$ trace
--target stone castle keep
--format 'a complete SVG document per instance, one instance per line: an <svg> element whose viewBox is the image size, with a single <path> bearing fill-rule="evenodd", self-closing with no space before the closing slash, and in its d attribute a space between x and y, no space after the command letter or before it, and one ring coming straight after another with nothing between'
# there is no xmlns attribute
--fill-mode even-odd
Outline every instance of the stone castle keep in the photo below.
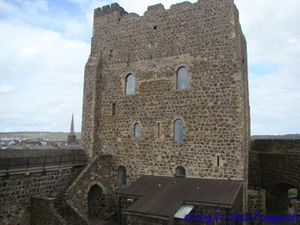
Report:
<svg viewBox="0 0 300 225"><path fill-rule="evenodd" d="M85 72L83 116L83 147L90 157L100 154L111 154L117 166L125 166L129 184L142 175L174 175L176 167L183 166L188 176L195 177L234 178L247 181L247 158L249 146L249 116L247 72L246 43L239 24L237 11L232 1L201 1L193 4L186 2L174 5L167 11L161 4L150 6L142 17L132 13L128 13L116 4L95 10L91 53L87 62ZM174 138L175 123L178 119L183 125L183 138L180 142ZM183 72L187 82L183 88L178 87ZM135 138L134 127L139 126L141 134L139 138ZM132 93L126 93L128 88L133 88Z"/></svg>
<svg viewBox="0 0 300 225"><path fill-rule="evenodd" d="M238 13L233 1L201 1L193 4L186 2L174 5L167 11L161 4L149 7L142 17L132 13L128 13L117 4L97 9L94 15L94 26L91 52L85 70L83 117L83 147L90 157L106 154L112 155L115 168L127 175L123 183L130 184L143 175L174 176L180 169L188 177L227 178L242 180L246 190L249 143L249 108L248 97L246 44L238 19Z"/></svg>
<svg viewBox="0 0 300 225"><path fill-rule="evenodd" d="M268 208L286 210L288 202L285 194L290 187L300 191L300 141L275 142L268 140L250 142L250 123L248 90L246 41L241 29L238 12L233 0L199 0L195 3L186 2L175 4L166 10L162 4L149 6L143 16L127 12L116 3L95 9L91 52L85 67L82 131L82 149L56 151L52 150L36 151L4 151L0 159L0 224L17 225L80 225L97 224L91 218L116 220L119 225L144 225L195 224L183 220L185 214L221 212L225 215L232 211L239 213L256 210L263 212ZM72 126L69 140L76 138ZM300 210L299 193L296 202ZM281 169L274 167L279 160ZM215 224L229 224L227 220Z"/></svg>

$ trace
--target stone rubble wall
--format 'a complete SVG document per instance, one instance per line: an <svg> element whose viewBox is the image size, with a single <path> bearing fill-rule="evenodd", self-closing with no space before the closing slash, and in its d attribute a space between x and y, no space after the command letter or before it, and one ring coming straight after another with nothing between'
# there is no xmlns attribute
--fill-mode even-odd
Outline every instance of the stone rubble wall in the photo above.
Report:
<svg viewBox="0 0 300 225"><path fill-rule="evenodd" d="M99 185L102 189L106 199L105 206L108 210L117 202L114 195L113 190L115 190L116 179L116 175L114 171L113 164L112 156L108 155L99 155L94 157L94 158L90 163L81 173L69 188L66 197L67 203L86 219L87 219L89 214L88 209L88 193L90 189L93 185Z"/></svg>
<svg viewBox="0 0 300 225"><path fill-rule="evenodd" d="M161 4L149 7L143 16L127 12L116 4L95 10L91 53L86 66L83 123L83 143L89 155L104 154L113 154L117 164L126 166L128 184L143 174L174 175L176 167L180 165L186 168L187 176L203 177L234 178L247 180L247 166L249 143L249 115L245 40L238 21L238 13L232 0L202 0L192 4L187 2L176 4L166 11ZM189 90L180 91L176 90L176 70L184 65L188 68L191 86ZM174 142L173 133L173 123L176 118L183 118L185 125L184 130L185 134L183 143ZM132 73L136 79L136 94L132 96L125 96L125 78L128 73ZM136 141L133 134L133 124L138 121L141 125L142 135L140 140ZM156 133L158 121L162 127L162 137L158 139ZM112 106L116 103L116 115L112 116ZM217 167L217 156L221 158Z"/></svg>
<svg viewBox="0 0 300 225"><path fill-rule="evenodd" d="M85 161L83 159L81 166L73 166L72 162L76 157L80 157L84 154L83 150L47 150L43 149L27 150L22 150L13 149L9 150L1 150L0 156L1 163L10 160L10 162L8 170L0 170L0 224L10 225L14 225L18 224L23 225L29 225L31 214L30 209L31 203L30 198L36 196L42 198L55 197L57 193L63 192L78 175L80 173L84 166ZM47 159L48 164L43 166L36 167L41 160ZM25 158L25 162L29 162L29 164L16 164L11 162L18 162L16 159L20 159L22 163ZM60 156L68 160L67 165L59 161Z"/></svg>
<svg viewBox="0 0 300 225"><path fill-rule="evenodd" d="M32 196L49 197L53 197L59 192L64 190L64 188L68 186L72 179L73 179L79 174L83 167L77 168L71 168L67 169L57 170L42 172L35 172L28 174L20 174L8 176L4 176L0 177L0 224L11 225L19 224L24 225L28 225L30 218L30 199Z"/></svg>
<svg viewBox="0 0 300 225"><path fill-rule="evenodd" d="M260 140L252 140L251 145L249 168L249 189L253 189L259 191L263 189L266 193L266 210L273 210L276 208L287 205L287 191L291 188L296 188L298 191L298 197L300 200L300 153L300 140L289 140L264 139Z"/></svg>

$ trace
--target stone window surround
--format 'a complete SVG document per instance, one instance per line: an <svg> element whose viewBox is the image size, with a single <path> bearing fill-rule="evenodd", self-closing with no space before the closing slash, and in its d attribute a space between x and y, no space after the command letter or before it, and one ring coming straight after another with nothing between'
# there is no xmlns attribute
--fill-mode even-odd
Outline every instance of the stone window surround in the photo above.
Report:
<svg viewBox="0 0 300 225"><path fill-rule="evenodd" d="M191 72L190 66L184 63L179 63L181 64L177 64L175 68L176 68L175 73L175 84L174 88L176 92L183 92L187 91L191 89L191 74L190 70ZM186 89L177 89L177 74L179 69L183 67L185 67L187 69L188 77L189 87Z"/></svg>
<svg viewBox="0 0 300 225"><path fill-rule="evenodd" d="M172 121L172 136L174 143L183 143L184 141L186 130L186 124L185 120L181 117L175 117ZM142 129L141 122L139 120L135 120L137 121L134 121L131 127L131 128L133 131L133 138L137 141L141 140L142 136ZM183 137L182 141L176 141L174 136L175 134L175 121L177 120L181 120L183 123ZM163 124L162 121L157 121L155 124L155 130L154 135L155 133L155 138L159 140L160 138L161 140L164 136L163 132L164 132ZM137 138L135 136L135 125L138 124L139 124L141 131L141 136ZM160 126L160 136L158 139L157 135L157 129L158 123Z"/></svg>
<svg viewBox="0 0 300 225"><path fill-rule="evenodd" d="M186 129L184 128L186 128L186 124L185 120L181 117L175 117L172 124L172 132L173 136L172 134L173 142L176 143L183 143L185 138ZM175 140L175 123L177 120L181 120L183 124L183 136L182 140Z"/></svg>
<svg viewBox="0 0 300 225"><path fill-rule="evenodd" d="M126 176L127 178L127 170L125 166L123 165L119 165L118 170L117 168L118 172L118 184L122 186L126 185L127 181ZM123 173L124 177L121 177L122 174L120 173ZM122 183L121 181L122 179Z"/></svg>
<svg viewBox="0 0 300 225"><path fill-rule="evenodd" d="M132 72L127 72L124 78L124 85L125 83L124 88L124 92L125 96L132 96L136 95L136 90L137 82L136 75ZM129 76L133 76L134 80L134 94L127 94L127 80Z"/></svg>
<svg viewBox="0 0 300 225"><path fill-rule="evenodd" d="M187 175L186 168L182 165L178 165L175 169L175 176L178 177L183 177L183 178L187 177ZM179 175L176 173L180 171L179 170L181 171L182 168L183 169L182 172L184 172L184 175Z"/></svg>
<svg viewBox="0 0 300 225"><path fill-rule="evenodd" d="M133 126L132 124L133 136L136 141L137 141L141 140L142 136L142 129L141 122L139 121L134 121ZM136 126L138 123L140 130L140 136L138 137L136 137Z"/></svg>
<svg viewBox="0 0 300 225"><path fill-rule="evenodd" d="M175 76L175 87L174 87L176 92L183 92L191 89L191 79L190 66L186 65L188 64L181 63L181 64L176 65ZM123 77L125 86L124 84L125 89L124 92L125 96L135 96L137 93L137 78L135 74L131 71L128 72L124 74L127 74ZM177 74L179 69L183 67L187 68L188 78L189 87L185 89L177 89ZM131 75L134 77L135 81L135 93L133 94L127 94L127 78L130 74Z"/></svg>

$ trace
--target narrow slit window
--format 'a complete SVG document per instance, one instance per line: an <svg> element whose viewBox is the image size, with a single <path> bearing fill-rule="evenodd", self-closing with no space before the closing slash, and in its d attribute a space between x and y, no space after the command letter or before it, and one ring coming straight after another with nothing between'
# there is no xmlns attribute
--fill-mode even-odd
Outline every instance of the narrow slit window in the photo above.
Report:
<svg viewBox="0 0 300 225"><path fill-rule="evenodd" d="M141 127L139 123L138 122L134 124L134 135L135 139L137 139L141 138Z"/></svg>
<svg viewBox="0 0 300 225"><path fill-rule="evenodd" d="M221 157L217 156L217 165L219 168L220 164L220 158Z"/></svg>
<svg viewBox="0 0 300 225"><path fill-rule="evenodd" d="M157 137L159 140L161 133L160 125L161 126L160 122L159 121L157 124Z"/></svg>
<svg viewBox="0 0 300 225"><path fill-rule="evenodd" d="M116 114L116 103L113 103L112 106L112 116L115 116Z"/></svg>

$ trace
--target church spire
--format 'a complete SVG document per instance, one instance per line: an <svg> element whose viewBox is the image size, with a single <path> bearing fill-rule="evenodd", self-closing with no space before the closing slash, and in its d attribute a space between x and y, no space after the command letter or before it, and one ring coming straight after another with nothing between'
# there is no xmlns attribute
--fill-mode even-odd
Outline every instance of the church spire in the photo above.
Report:
<svg viewBox="0 0 300 225"><path fill-rule="evenodd" d="M71 125L70 129L70 133L74 133L74 120L73 115L72 113Z"/></svg>
<svg viewBox="0 0 300 225"><path fill-rule="evenodd" d="M70 132L67 137L68 141L68 145L70 145L76 142L76 135L74 129L74 115L72 114L71 124L70 128Z"/></svg>

